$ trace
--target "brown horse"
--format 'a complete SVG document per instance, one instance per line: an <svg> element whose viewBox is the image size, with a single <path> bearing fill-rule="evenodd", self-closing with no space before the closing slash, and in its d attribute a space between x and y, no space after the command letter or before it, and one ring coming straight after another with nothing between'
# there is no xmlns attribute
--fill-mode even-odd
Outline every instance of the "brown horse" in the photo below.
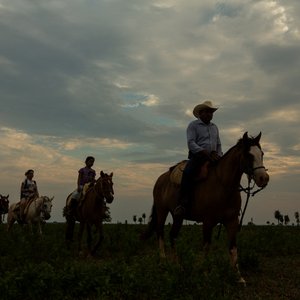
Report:
<svg viewBox="0 0 300 300"><path fill-rule="evenodd" d="M85 225L87 228L87 242L89 254L93 256L103 240L103 225L102 227L103 218L105 218L106 208L105 204L107 203L111 204L114 198L113 181L112 182L113 172L109 175L101 171L100 176L97 180L94 186L88 189L80 205L77 205L75 213L70 213L70 205L72 192L66 199L66 206L64 209L64 215L66 218L67 223L66 234L66 239L67 243L71 242L73 238L75 222L79 220L80 226L78 236L78 248L81 252L81 243ZM91 230L92 226L94 224L99 235L98 240L92 250L92 237Z"/></svg>
<svg viewBox="0 0 300 300"><path fill-rule="evenodd" d="M9 205L9 199L8 201L9 195L5 196L4 197L1 193L0 195L0 224L3 223L4 215L8 213ZM3 218L2 216L3 214Z"/></svg>
<svg viewBox="0 0 300 300"><path fill-rule="evenodd" d="M261 137L261 133L255 138L249 138L246 132L240 140L214 165L210 166L207 178L200 182L196 181L190 205L187 210L185 219L203 223L203 235L204 247L207 253L210 244L213 228L219 223L223 224L227 231L229 242L229 250L232 265L238 273L236 236L239 228L239 215L241 207L241 199L239 188L242 175L244 173L253 178L258 187L265 187L270 179L263 164L263 154L259 142ZM147 230L142 237L147 239L155 231L159 242L160 257L165 258L164 235L164 225L169 212L173 215L174 210L177 205L180 186L170 181L170 170L160 176L156 181L153 192L154 202L150 219ZM171 245L175 253L175 240L179 233L182 223L173 217L173 224L170 233ZM241 283L245 281L239 274Z"/></svg>

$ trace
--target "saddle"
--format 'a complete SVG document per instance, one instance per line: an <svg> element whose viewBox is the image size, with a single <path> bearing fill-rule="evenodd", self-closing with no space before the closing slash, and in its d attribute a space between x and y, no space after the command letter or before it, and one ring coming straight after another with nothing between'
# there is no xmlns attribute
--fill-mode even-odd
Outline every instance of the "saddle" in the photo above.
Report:
<svg viewBox="0 0 300 300"><path fill-rule="evenodd" d="M182 175L184 170L187 163L187 160L183 160L174 166L170 168L170 180L173 184L177 185L181 185ZM195 178L193 179L196 181L203 180L207 178L208 175L209 163L210 165L209 161L206 161L199 169Z"/></svg>
<svg viewBox="0 0 300 300"><path fill-rule="evenodd" d="M85 183L87 184L84 184L80 197L78 201L79 208L81 206L85 199L85 197L88 192L89 191L90 191L93 186L93 184L89 183Z"/></svg>

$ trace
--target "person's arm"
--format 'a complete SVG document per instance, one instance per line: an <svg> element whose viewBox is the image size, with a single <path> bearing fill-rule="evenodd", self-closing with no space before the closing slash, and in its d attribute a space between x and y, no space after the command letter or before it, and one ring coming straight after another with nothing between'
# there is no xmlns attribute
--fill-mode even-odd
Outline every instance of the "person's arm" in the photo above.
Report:
<svg viewBox="0 0 300 300"><path fill-rule="evenodd" d="M77 184L77 191L80 192L81 190L80 185L82 177L82 173L80 169L78 173Z"/></svg>
<svg viewBox="0 0 300 300"><path fill-rule="evenodd" d="M204 148L198 145L196 141L197 141L197 137L199 133L197 130L194 122L193 122L188 125L186 133L187 135L187 143L189 151L190 151L194 154L202 152L204 153L207 152Z"/></svg>
<svg viewBox="0 0 300 300"><path fill-rule="evenodd" d="M21 200L23 193L27 190L25 188L25 184L26 183L22 182L20 190L20 198Z"/></svg>
<svg viewBox="0 0 300 300"><path fill-rule="evenodd" d="M222 150L221 143L219 135L219 132L217 127L215 127L216 129L216 151L212 151L210 155L210 157L212 161L216 161L219 160L222 155L223 155Z"/></svg>
<svg viewBox="0 0 300 300"><path fill-rule="evenodd" d="M219 134L219 130L217 128L217 150L216 150L219 156L221 157L223 154L222 149L221 142Z"/></svg>
<svg viewBox="0 0 300 300"><path fill-rule="evenodd" d="M39 197L38 186L37 188L37 184L35 181L35 194L38 198Z"/></svg>

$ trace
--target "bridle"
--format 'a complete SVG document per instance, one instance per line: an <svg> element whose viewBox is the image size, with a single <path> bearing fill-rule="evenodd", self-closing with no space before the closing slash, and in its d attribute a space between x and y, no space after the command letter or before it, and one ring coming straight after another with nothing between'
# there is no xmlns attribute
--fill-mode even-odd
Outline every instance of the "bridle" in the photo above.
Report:
<svg viewBox="0 0 300 300"><path fill-rule="evenodd" d="M264 167L263 165L258 167L252 168L252 172L253 174L255 170L260 169L265 169L265 171L269 171L265 168L265 165Z"/></svg>
<svg viewBox="0 0 300 300"><path fill-rule="evenodd" d="M253 181L254 171L258 169L263 169L266 171L268 171L269 170L264 167L266 166L260 166L251 169L251 173L246 173L248 178L248 185L245 189L241 184L239 188L240 193L242 191L246 193L247 194L247 198L243 210L241 210L242 213L241 218L239 224L239 230L241 230L242 225L244 216L246 211L247 206L249 201L250 195L253 197L259 192L265 188L267 186L263 186L259 188L257 188L254 192L253 190L255 187L255 182L253 182L252 186L251 183L252 179Z"/></svg>
<svg viewBox="0 0 300 300"><path fill-rule="evenodd" d="M103 181L107 179L108 178L102 177L98 179L96 183L93 187L93 189L96 195L100 198L105 201L106 197L105 196L105 193L106 195L103 183ZM97 183L101 184L100 185L99 189L96 188ZM108 189L107 189L108 191L110 190Z"/></svg>
<svg viewBox="0 0 300 300"><path fill-rule="evenodd" d="M51 202L49 198L44 196L43 195L43 199L41 205L40 211L44 219L49 216L50 216L51 208L48 212L47 207L47 205L46 207L45 202ZM36 205L36 203L37 199L35 199L34 201L35 203L35 207Z"/></svg>

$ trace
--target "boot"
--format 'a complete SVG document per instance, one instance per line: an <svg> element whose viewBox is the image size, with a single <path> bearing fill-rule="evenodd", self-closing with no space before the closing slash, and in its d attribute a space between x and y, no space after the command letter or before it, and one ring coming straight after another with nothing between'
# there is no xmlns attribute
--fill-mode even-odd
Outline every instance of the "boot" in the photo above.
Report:
<svg viewBox="0 0 300 300"><path fill-rule="evenodd" d="M179 198L179 203L177 207L175 208L174 213L174 217L177 218L183 218L185 214L186 210L186 207L188 203L188 195L183 195L183 193L181 194Z"/></svg>
<svg viewBox="0 0 300 300"><path fill-rule="evenodd" d="M25 223L25 210L24 205L20 205L20 209L19 213L20 221L23 223Z"/></svg>
<svg viewBox="0 0 300 300"><path fill-rule="evenodd" d="M179 194L179 198L178 205L175 209L174 212L174 217L177 218L183 218L186 212L186 209L188 205L190 202L193 186L192 180L190 179L189 175L184 172L183 172L180 190Z"/></svg>

